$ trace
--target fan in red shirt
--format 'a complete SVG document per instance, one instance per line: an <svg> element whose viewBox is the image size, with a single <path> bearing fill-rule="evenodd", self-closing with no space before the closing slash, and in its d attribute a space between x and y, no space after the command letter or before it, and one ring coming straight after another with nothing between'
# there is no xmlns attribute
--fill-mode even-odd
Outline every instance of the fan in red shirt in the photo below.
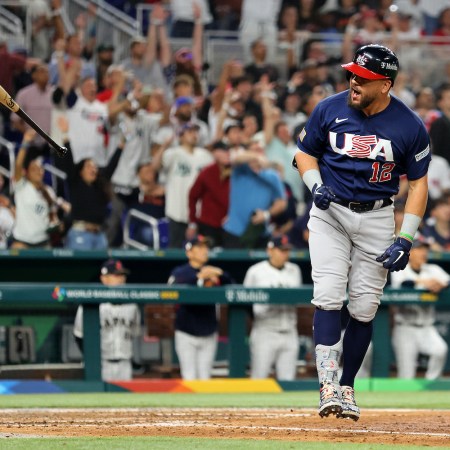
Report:
<svg viewBox="0 0 450 450"><path fill-rule="evenodd" d="M223 233L222 224L227 214L229 202L229 197L230 175L231 174L229 148L226 144L221 141L216 141L211 148L215 159L214 163L206 167L200 172L189 193L189 225L187 231L187 240L198 233L208 237L212 240L214 246L221 246Z"/></svg>

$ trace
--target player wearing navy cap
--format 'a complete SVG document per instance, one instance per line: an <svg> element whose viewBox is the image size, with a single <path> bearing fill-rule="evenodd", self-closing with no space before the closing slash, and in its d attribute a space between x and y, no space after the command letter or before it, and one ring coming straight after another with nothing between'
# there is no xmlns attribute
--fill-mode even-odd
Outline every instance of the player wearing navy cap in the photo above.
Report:
<svg viewBox="0 0 450 450"><path fill-rule="evenodd" d="M299 136L297 153L294 161L305 183L312 192L314 201L308 225L314 296L312 302L316 307L313 326L320 391L319 415L323 417L331 414L357 420L361 414L354 397L354 380L371 340L373 322L387 278L387 271L403 270L408 262L412 241L425 210L427 198L427 170L431 158L428 135L422 122L404 103L389 94L399 69L398 59L390 49L380 45L370 44L357 49L352 63L342 65L348 72L349 90L327 98L318 104ZM394 236L393 196L399 191L399 177L405 173L408 178L409 188L404 218L399 236ZM348 291L350 319L340 345L340 312ZM343 373L338 381L338 362L343 357Z"/></svg>
<svg viewBox="0 0 450 450"><path fill-rule="evenodd" d="M99 304L99 309L101 341L101 371L103 380L132 380L133 339L141 333L141 316L139 306L134 303L113 304L108 302ZM113 287L121 286L125 284L130 271L124 267L120 260L109 259L102 264L100 271L100 280L103 285ZM83 313L83 308L81 304L77 310L73 332L80 349L83 350L84 346Z"/></svg>
<svg viewBox="0 0 450 450"><path fill-rule="evenodd" d="M175 330L175 349L179 360L181 375L184 380L201 379L210 379L218 341L218 324L216 304L179 304L176 309ZM232 280L230 276L220 268L207 264L209 256L210 239L202 235L197 235L188 240L185 244L186 255L188 262L173 269L167 284L185 284L204 288L231 284Z"/></svg>

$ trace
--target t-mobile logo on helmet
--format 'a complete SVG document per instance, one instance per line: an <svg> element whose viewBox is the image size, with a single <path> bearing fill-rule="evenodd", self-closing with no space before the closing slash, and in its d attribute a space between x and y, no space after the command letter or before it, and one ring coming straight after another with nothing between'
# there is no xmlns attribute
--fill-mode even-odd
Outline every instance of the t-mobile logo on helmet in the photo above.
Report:
<svg viewBox="0 0 450 450"><path fill-rule="evenodd" d="M381 68L385 68L391 70L398 70L398 66L395 64L385 62L381 62Z"/></svg>

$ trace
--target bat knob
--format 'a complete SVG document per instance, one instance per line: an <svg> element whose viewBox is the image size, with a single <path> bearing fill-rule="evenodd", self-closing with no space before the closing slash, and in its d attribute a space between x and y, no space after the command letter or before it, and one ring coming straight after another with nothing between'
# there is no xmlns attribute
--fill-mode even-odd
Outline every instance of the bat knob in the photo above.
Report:
<svg viewBox="0 0 450 450"><path fill-rule="evenodd" d="M68 153L68 149L65 147L60 146L56 148L55 147L56 152L59 157L64 157Z"/></svg>

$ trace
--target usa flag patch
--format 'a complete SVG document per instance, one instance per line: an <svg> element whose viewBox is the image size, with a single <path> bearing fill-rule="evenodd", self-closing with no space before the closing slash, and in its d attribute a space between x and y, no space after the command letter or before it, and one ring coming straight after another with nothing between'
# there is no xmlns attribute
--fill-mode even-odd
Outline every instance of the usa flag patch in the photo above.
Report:
<svg viewBox="0 0 450 450"><path fill-rule="evenodd" d="M302 142L306 134L306 130L304 127L299 136L300 141Z"/></svg>

